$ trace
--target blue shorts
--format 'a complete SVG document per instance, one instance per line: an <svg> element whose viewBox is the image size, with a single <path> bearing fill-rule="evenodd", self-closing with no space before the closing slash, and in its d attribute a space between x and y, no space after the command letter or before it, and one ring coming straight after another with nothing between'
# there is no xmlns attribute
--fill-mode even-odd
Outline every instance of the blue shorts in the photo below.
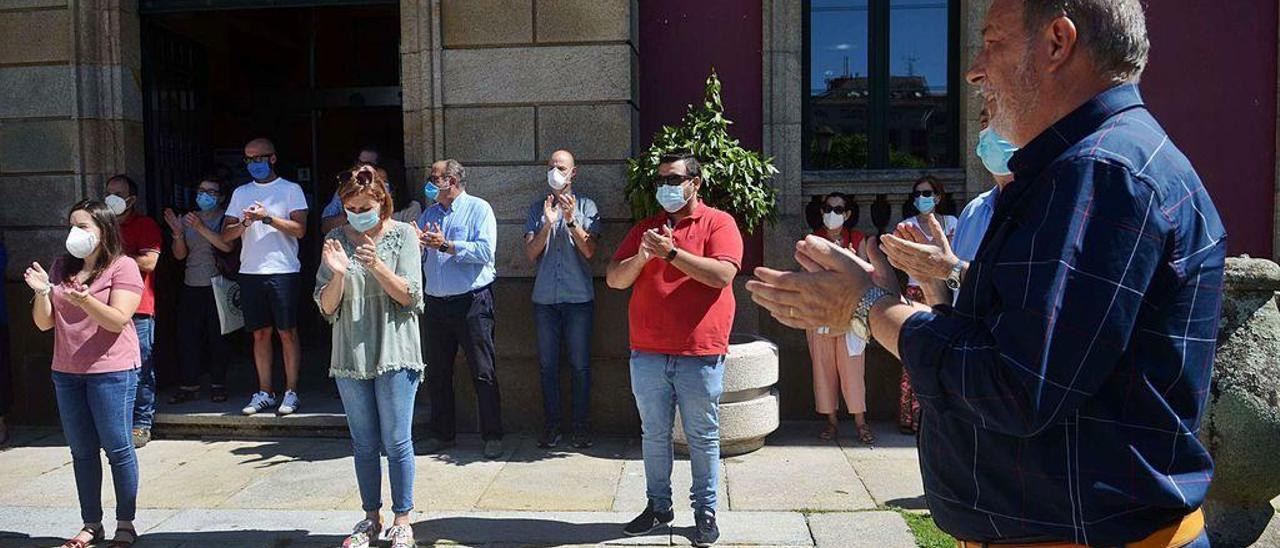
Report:
<svg viewBox="0 0 1280 548"><path fill-rule="evenodd" d="M246 330L250 332L273 327L278 330L288 330L296 328L297 322L300 285L300 274L296 273L263 275L241 274L237 278L241 289L241 302Z"/></svg>

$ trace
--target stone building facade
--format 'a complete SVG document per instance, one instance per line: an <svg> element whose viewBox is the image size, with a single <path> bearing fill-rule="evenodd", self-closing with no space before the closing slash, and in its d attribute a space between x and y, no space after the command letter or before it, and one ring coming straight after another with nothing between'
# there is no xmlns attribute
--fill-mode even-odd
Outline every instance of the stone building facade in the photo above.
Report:
<svg viewBox="0 0 1280 548"><path fill-rule="evenodd" d="M531 321L532 269L522 254L523 223L530 203L542 193L545 158L556 148L573 149L581 167L581 190L598 201L604 221L602 249L593 262L597 277L597 324L594 341L595 413L608 429L627 430L637 424L627 378L626 294L605 288L602 268L632 221L623 196L625 161L649 142L639 128L679 121L654 105L692 103L698 96L641 95L647 78L693 80L699 88L707 66L682 66L680 52L662 34L696 10L676 0L403 0L398 3L400 26L399 55L404 162L407 181L422 181L433 160L452 156L468 166L470 192L492 201L499 218L498 348L500 373L511 427L532 427L540 420L535 337ZM48 261L62 250L67 206L80 198L99 195L105 176L122 171L146 180L141 20L139 0L0 0L0 223L11 257L5 284L12 321L17 416L27 419L49 418L49 336L37 334L26 318L29 293L20 281L23 268L33 260ZM735 25L718 46L734 53L711 61L724 67L746 66L752 76L726 78L726 90L754 95L761 105L737 131L758 143L779 169L779 222L756 241L767 265L789 267L795 238L807 231L803 208L812 196L836 190L852 194L864 212L884 196L901 196L922 170L807 172L801 166L805 17L800 0L709 0L719 19L687 24ZM740 287L738 328L769 337L781 346L784 417L809 418L812 399L804 334L785 329L760 314ZM960 85L960 168L927 170L955 189L957 203L986 189L991 180L971 153L977 137L978 99ZM892 417L898 366L882 351L873 351L868 373L873 417ZM990 0L956 0L959 4L958 56L961 74L981 44L981 23ZM1275 167L1270 180L1258 183L1269 201L1276 193L1275 131L1269 142L1257 144ZM1272 80L1280 53L1275 7L1256 2L1270 18ZM662 73L641 71L654 56L663 56ZM1276 129L1275 88L1264 110ZM1165 42L1153 51L1189 51L1191 47ZM717 44L692 42L678 45L696 53ZM322 5L342 2L288 0L277 5ZM1280 246L1280 221L1266 229ZM864 213L860 227L874 234L871 216ZM1278 219L1269 202L1264 217ZM654 43L642 43L641 36L658 36ZM1254 246L1272 249L1270 240Z"/></svg>

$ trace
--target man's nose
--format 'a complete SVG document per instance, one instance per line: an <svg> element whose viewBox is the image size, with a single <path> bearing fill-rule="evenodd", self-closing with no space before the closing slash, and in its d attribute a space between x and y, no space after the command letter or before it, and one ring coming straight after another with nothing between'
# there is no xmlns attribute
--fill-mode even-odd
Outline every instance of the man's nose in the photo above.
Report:
<svg viewBox="0 0 1280 548"><path fill-rule="evenodd" d="M965 75L966 81L971 85L976 86L980 86L985 79L985 55L979 53L974 59L969 69Z"/></svg>

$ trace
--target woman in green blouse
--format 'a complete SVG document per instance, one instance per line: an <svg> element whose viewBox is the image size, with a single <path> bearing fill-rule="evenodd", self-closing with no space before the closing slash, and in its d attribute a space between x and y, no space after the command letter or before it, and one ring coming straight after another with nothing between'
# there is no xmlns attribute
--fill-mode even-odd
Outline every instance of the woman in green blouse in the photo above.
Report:
<svg viewBox="0 0 1280 548"><path fill-rule="evenodd" d="M407 548L415 545L409 519L415 470L411 435L415 396L424 371L418 317L423 307L421 254L414 226L390 219L394 207L381 174L363 165L341 175L339 193L349 224L327 233L314 296L324 317L333 325L330 376L336 379L351 433L357 481L365 515L342 546L352 548L365 548L378 539L383 527L381 515L381 453L387 456L394 520L387 532L392 548Z"/></svg>

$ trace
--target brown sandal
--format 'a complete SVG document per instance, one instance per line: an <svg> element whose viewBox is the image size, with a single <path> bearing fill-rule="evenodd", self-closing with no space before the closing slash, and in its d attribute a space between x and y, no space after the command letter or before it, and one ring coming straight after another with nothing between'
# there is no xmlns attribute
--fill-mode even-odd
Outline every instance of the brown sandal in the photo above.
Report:
<svg viewBox="0 0 1280 548"><path fill-rule="evenodd" d="M84 526L77 534L77 538L80 532L87 532L91 533L91 539L87 542L74 537L64 542L60 548L87 548L91 545L102 541L105 536L105 529L101 526L96 528L88 526Z"/></svg>
<svg viewBox="0 0 1280 548"><path fill-rule="evenodd" d="M120 527L118 527L115 534L115 538L107 545L107 548L129 548L133 546L138 538L138 536L135 529ZM130 537L129 540L119 540L122 533L126 534Z"/></svg>
<svg viewBox="0 0 1280 548"><path fill-rule="evenodd" d="M834 440L838 434L838 426L828 422L818 436L820 440L827 441Z"/></svg>
<svg viewBox="0 0 1280 548"><path fill-rule="evenodd" d="M856 425L859 441L864 444L869 445L874 444L875 438L871 429L868 424Z"/></svg>

